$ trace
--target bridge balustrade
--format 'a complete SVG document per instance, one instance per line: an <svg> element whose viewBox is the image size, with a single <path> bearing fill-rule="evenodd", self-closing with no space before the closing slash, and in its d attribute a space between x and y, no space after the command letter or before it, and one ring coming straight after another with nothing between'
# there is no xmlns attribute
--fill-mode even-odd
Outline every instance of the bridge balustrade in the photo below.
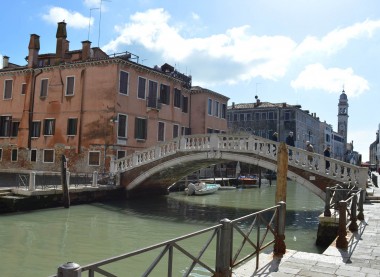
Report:
<svg viewBox="0 0 380 277"><path fill-rule="evenodd" d="M248 136L241 136L226 134L209 134L207 135L192 135L179 137L167 142L161 143L156 146L134 153L126 157L113 161L114 165L115 173L121 173L132 169L141 165L149 163L180 152L218 151L221 152L250 153L271 160L275 165L277 162L277 151L279 146L279 142L272 141L264 138L252 135ZM367 179L367 169L363 168L318 154L294 147L288 146L289 152L289 157L288 166L292 166L296 168L300 168L305 171L342 182L347 182L364 187ZM326 162L329 162L329 167L326 167Z"/></svg>

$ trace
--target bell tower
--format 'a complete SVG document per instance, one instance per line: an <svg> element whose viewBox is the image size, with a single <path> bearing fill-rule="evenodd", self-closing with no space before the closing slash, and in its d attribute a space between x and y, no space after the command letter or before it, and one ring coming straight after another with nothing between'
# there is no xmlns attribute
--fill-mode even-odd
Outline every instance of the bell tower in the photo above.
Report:
<svg viewBox="0 0 380 277"><path fill-rule="evenodd" d="M338 128L337 132L344 137L344 145L346 145L347 141L348 121L348 106L349 108L347 96L345 93L344 89L343 89L339 99L338 108Z"/></svg>

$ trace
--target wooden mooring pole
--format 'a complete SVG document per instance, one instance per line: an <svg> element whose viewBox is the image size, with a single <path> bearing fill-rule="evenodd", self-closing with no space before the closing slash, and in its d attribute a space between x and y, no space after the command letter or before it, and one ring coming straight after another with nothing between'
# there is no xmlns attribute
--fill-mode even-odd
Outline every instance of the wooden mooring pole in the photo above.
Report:
<svg viewBox="0 0 380 277"><path fill-rule="evenodd" d="M285 143L283 142L279 145L277 153L277 182L276 193L275 204L280 203L278 202L282 201L286 203L287 177L288 165L288 151Z"/></svg>
<svg viewBox="0 0 380 277"><path fill-rule="evenodd" d="M61 182L63 194L63 205L65 208L69 208L70 206L70 202L69 191L67 183L66 175L67 167L67 161L65 155L62 155L61 168Z"/></svg>

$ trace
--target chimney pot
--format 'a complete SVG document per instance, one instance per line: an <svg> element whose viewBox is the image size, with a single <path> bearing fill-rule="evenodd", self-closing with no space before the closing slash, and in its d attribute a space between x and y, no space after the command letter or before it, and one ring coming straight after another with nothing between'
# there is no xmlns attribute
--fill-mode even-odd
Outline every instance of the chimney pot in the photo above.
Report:
<svg viewBox="0 0 380 277"><path fill-rule="evenodd" d="M3 68L7 68L9 65L9 57L7 56L3 56Z"/></svg>
<svg viewBox="0 0 380 277"><path fill-rule="evenodd" d="M82 41L82 60L84 61L89 59L90 58L91 58L90 52L91 46L91 41L85 40L87 41Z"/></svg>

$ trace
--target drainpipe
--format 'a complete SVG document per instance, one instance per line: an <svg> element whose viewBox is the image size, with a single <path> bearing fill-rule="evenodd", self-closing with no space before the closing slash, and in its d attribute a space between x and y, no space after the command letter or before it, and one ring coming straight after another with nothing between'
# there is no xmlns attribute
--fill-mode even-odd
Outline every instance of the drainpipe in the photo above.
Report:
<svg viewBox="0 0 380 277"><path fill-rule="evenodd" d="M31 88L29 112L29 126L28 145L28 149L31 149L31 138L32 130L31 128L33 124L34 103L35 93L36 80L39 75L42 74L42 70L40 69L32 69L32 81Z"/></svg>

